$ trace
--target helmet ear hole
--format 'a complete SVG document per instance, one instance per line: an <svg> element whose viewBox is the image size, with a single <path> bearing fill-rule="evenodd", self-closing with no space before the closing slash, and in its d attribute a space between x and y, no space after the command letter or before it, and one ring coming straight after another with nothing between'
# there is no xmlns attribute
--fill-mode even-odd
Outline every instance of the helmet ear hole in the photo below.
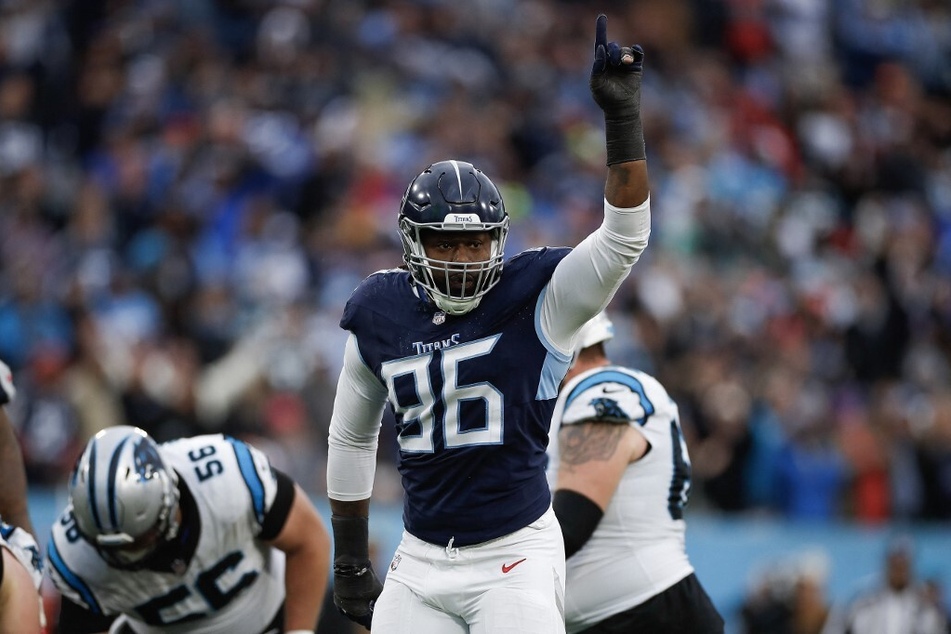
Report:
<svg viewBox="0 0 951 634"><path fill-rule="evenodd" d="M68 491L77 528L84 539L97 547L106 559L113 563L130 564L145 558L164 540L174 537L178 528L177 512L179 497L177 473L163 462L159 446L143 430L129 426L115 426L99 432L88 442L69 479Z"/></svg>
<svg viewBox="0 0 951 634"><path fill-rule="evenodd" d="M499 282L504 258L504 248L508 233L509 219L499 190L485 174L468 162L449 160L432 164L412 180L404 194L401 204L398 227L404 253L404 260L415 282L424 288L439 308L450 314L464 314L477 306L485 294ZM463 232L490 232L493 238L488 259L454 266L452 274L464 276L458 290L451 290L447 281L436 282L448 275L444 261L428 257L422 243L423 230Z"/></svg>

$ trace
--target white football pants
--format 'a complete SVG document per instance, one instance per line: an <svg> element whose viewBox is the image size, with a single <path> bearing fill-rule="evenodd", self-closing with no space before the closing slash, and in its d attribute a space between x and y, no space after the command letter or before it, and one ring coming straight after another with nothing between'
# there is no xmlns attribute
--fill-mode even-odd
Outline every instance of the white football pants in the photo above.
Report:
<svg viewBox="0 0 951 634"><path fill-rule="evenodd" d="M563 539L554 511L550 509L537 520L523 529L489 542L466 547L440 546L425 542L405 532L386 574L383 591L376 604L372 624L372 634L561 634L565 632L564 615L565 563Z"/></svg>

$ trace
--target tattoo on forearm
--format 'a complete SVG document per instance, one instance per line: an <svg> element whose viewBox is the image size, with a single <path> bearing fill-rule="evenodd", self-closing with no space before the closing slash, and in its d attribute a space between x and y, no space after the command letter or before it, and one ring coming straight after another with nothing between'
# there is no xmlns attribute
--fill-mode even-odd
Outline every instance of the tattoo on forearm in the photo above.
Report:
<svg viewBox="0 0 951 634"><path fill-rule="evenodd" d="M593 461L606 461L613 456L618 446L618 442L627 427L620 425L592 424L573 425L563 429L559 439L562 463L566 465L578 465Z"/></svg>

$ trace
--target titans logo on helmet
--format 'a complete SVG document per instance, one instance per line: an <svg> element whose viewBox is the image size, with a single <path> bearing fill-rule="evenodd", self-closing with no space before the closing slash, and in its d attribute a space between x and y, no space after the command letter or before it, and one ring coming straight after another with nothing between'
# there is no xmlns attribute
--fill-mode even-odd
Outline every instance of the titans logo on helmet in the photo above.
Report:
<svg viewBox="0 0 951 634"><path fill-rule="evenodd" d="M604 419L621 420L626 421L631 419L620 407L616 400L602 397L591 400L590 405L594 407L597 419Z"/></svg>

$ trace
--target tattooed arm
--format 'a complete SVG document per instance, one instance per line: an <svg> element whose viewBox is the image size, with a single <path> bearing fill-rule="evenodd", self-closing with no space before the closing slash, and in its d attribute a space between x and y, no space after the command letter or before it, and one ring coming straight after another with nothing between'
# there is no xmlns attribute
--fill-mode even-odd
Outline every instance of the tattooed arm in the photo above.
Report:
<svg viewBox="0 0 951 634"><path fill-rule="evenodd" d="M565 489L575 491L593 501L603 512L607 507L627 466L645 454L648 447L647 439L633 426L601 422L586 422L563 427L559 433L559 444L561 459L556 489Z"/></svg>

